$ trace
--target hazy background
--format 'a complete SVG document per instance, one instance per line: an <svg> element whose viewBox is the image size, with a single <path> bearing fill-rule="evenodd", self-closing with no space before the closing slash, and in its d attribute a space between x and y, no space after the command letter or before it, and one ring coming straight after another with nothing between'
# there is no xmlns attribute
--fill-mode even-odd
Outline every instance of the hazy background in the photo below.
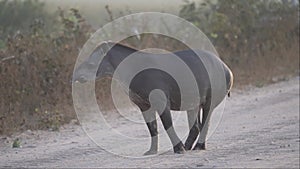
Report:
<svg viewBox="0 0 300 169"><path fill-rule="evenodd" d="M167 0L162 1L156 0L147 1L143 0L105 0L101 1L85 0L68 0L64 1L54 0L49 1L27 0L0 0L0 130L0 134L8 134L29 129L38 129L59 130L60 125L76 118L72 102L70 82L75 62L79 52L86 40L101 26L119 17L133 13L152 11L172 13L181 17L192 23L204 32L216 48L221 58L232 70L235 77L234 88L243 88L246 84L258 87L284 80L299 75L299 1L293 0L211 0L195 1ZM133 37L127 38L121 43L142 49L153 47L162 47L166 50L172 51L185 49L185 46L168 37L142 34L140 41ZM113 109L110 98L110 85L111 79L104 79L96 82L96 94L99 102L107 106L106 109Z"/></svg>
<svg viewBox="0 0 300 169"><path fill-rule="evenodd" d="M165 12L173 14L178 15L180 7L184 4L184 0L153 0L149 1L141 0L102 0L98 1L92 0L84 0L86 1L78 0L67 0L63 1L57 0L53 0L49 1L45 0L45 3L49 12L52 13L56 11L58 7L65 9L72 7L79 9L81 13L93 26L97 27L101 26L109 20L109 17L105 9L106 4L112 10L114 18L116 18L127 14L141 12Z"/></svg>

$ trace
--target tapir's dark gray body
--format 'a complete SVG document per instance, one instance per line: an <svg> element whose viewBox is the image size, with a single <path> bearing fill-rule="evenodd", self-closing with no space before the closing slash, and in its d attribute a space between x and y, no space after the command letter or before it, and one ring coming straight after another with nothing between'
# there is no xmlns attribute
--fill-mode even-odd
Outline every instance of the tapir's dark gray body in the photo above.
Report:
<svg viewBox="0 0 300 169"><path fill-rule="evenodd" d="M150 112L148 111L151 106L149 99L149 94L155 89L159 89L164 92L167 100L167 105L160 115L163 124L167 132L174 147L174 152L179 153L184 152L185 149L190 150L199 134L199 132L202 133L202 129L207 120L209 122L209 114L221 101L229 92L232 86L233 78L231 71L218 57L208 52L197 50L187 50L183 51L175 52L173 57L179 57L190 69L197 83L199 95L199 103L191 103L190 106L185 109L188 115L190 132L184 146L173 128L170 110L181 110L181 94L180 89L175 79L168 73L158 69L153 68L144 70L138 73L131 81L129 85L129 93L130 98L141 110L151 135L151 145L150 150L145 153L146 155L156 153L158 148L158 139L156 116L155 111ZM144 57L150 58L159 55L160 58L170 54L156 54L141 52L123 45L108 42L102 44L97 48L95 50L88 60L83 63L75 70L73 80L76 81L83 82L89 80L93 77L90 70L96 68L97 72L96 76L99 78L105 75L112 75L122 61L130 55L136 52ZM220 98L216 103L212 104L212 78L214 81L213 83L224 83L224 92L217 94ZM208 72L207 65L210 65L209 70L220 69L223 71L224 75L219 81L211 77L213 73ZM202 140L195 145L194 149L205 149L205 140L207 131L203 131ZM105 54L99 67L97 66L92 67L91 65L97 65L101 55ZM202 122L200 122L200 110L203 109ZM194 91L184 91L193 93ZM203 60L207 60L204 64Z"/></svg>

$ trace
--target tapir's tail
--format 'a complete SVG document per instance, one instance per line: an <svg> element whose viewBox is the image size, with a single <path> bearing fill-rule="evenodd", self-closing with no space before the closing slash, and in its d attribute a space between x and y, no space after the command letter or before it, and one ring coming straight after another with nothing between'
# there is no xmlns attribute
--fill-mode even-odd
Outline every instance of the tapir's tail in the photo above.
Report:
<svg viewBox="0 0 300 169"><path fill-rule="evenodd" d="M228 66L224 64L225 74L226 81L227 85L227 93L228 97L230 97L230 93L233 85L233 77L234 79L232 71L228 68Z"/></svg>

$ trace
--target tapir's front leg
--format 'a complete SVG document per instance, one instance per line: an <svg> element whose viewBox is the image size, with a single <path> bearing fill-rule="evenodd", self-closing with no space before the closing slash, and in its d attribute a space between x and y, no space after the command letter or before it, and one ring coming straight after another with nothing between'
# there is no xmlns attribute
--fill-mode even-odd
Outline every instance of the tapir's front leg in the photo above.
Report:
<svg viewBox="0 0 300 169"><path fill-rule="evenodd" d="M183 144L180 139L177 135L174 129L172 122L172 118L170 113L170 109L168 108L166 108L160 115L161 120L166 131L172 143L174 152L180 154L185 152L185 149Z"/></svg>
<svg viewBox="0 0 300 169"><path fill-rule="evenodd" d="M144 155L149 155L156 154L158 150L158 135L157 124L156 115L154 111L152 112L148 111L144 111L143 113L142 111L143 116L149 130L151 137L151 144L150 148L146 153L145 151Z"/></svg>

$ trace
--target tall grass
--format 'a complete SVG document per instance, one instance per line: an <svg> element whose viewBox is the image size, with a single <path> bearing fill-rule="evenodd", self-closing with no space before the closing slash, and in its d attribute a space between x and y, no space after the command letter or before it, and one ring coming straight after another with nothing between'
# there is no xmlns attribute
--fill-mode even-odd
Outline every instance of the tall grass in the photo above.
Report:
<svg viewBox="0 0 300 169"><path fill-rule="evenodd" d="M0 100L0 134L27 129L36 129L47 128L53 130L57 130L60 124L67 122L75 116L72 106L71 89L71 85L70 81L72 76L73 68L80 48L88 38L90 30L77 10L71 9L67 15L64 11L60 11L59 22L61 29L57 32L53 32L48 34L38 25L32 25L30 33L18 33L7 39L6 48L0 52L0 91L1 95Z"/></svg>

